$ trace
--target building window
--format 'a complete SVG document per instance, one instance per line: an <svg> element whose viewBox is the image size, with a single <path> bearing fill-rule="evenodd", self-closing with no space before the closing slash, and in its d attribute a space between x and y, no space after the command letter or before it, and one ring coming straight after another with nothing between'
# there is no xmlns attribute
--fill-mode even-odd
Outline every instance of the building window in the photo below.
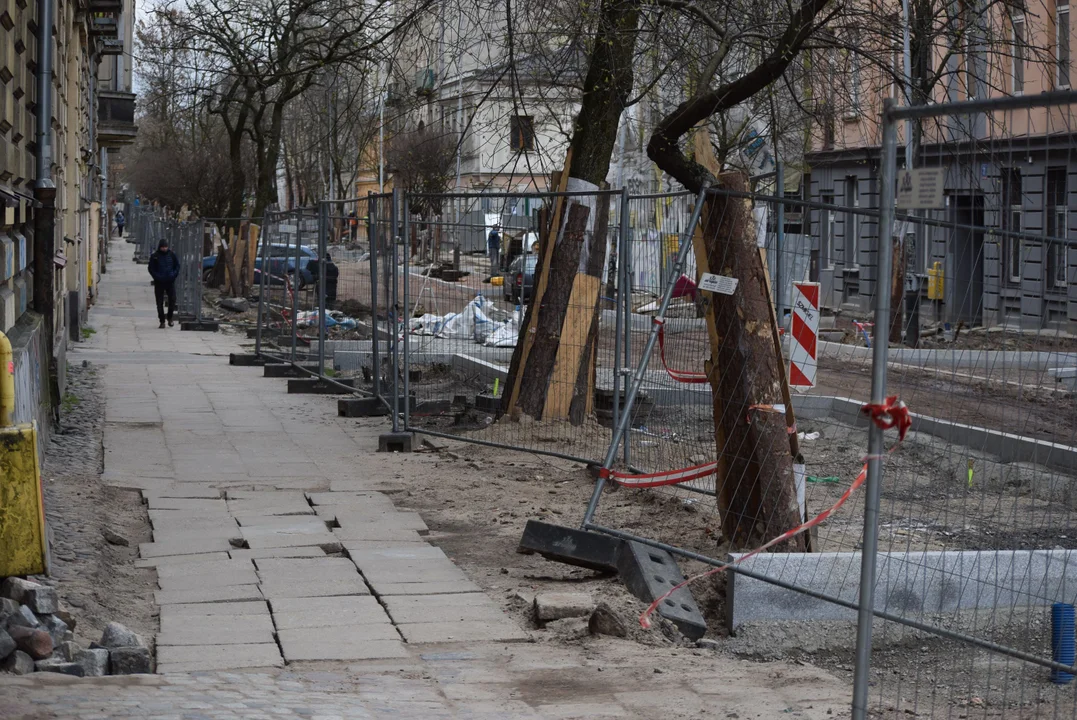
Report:
<svg viewBox="0 0 1077 720"><path fill-rule="evenodd" d="M1057 288L1065 287L1067 283L1068 249L1065 243L1058 240L1066 240L1068 236L1067 167L1051 167L1047 169L1046 190L1047 235L1050 240L1047 250L1047 275L1049 286Z"/></svg>
<svg viewBox="0 0 1077 720"><path fill-rule="evenodd" d="M1025 16L1021 14L1013 17L1013 94L1023 94L1026 57L1026 45L1027 47Z"/></svg>
<svg viewBox="0 0 1077 720"><path fill-rule="evenodd" d="M1021 279L1021 255L1022 247L1021 238L1013 236L1007 233L1021 233L1022 227L1022 182L1020 170L1016 168L1003 169L1002 200L1002 229L1007 232L1003 237L1004 259L1004 270L1005 276L1010 283L1019 283Z"/></svg>
<svg viewBox="0 0 1077 720"><path fill-rule="evenodd" d="M510 117L510 147L513 152L530 152L534 150L534 138L533 119L529 116L517 116Z"/></svg>
<svg viewBox="0 0 1077 720"><path fill-rule="evenodd" d="M1057 88L1062 89L1068 89L1070 85L1070 33L1069 8L1068 4L1058 6L1056 13L1056 49L1057 71Z"/></svg>
<svg viewBox="0 0 1077 720"><path fill-rule="evenodd" d="M846 216L844 226L844 264L847 269L859 268L858 257L859 216L857 212L859 205L858 180L856 176L847 176L844 181Z"/></svg>
<svg viewBox="0 0 1077 720"><path fill-rule="evenodd" d="M820 241L819 245L820 257L820 268L829 269L833 269L832 244L834 224L834 217L832 209L825 208L820 211ZM833 205L835 197L831 194L822 195L822 203L826 205Z"/></svg>
<svg viewBox="0 0 1077 720"><path fill-rule="evenodd" d="M862 113L862 94L861 85L862 81L861 72L861 60L858 52L852 52L850 60L850 114L854 116L860 116Z"/></svg>

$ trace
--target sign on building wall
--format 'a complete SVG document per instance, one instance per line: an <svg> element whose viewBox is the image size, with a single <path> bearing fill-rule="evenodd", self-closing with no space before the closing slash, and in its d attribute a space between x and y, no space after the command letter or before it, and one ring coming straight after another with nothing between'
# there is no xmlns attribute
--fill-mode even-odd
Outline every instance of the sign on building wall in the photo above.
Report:
<svg viewBox="0 0 1077 720"><path fill-rule="evenodd" d="M898 188L896 204L897 209L938 209L944 207L943 193L945 178L945 168L919 168L911 170L898 170L897 181Z"/></svg>

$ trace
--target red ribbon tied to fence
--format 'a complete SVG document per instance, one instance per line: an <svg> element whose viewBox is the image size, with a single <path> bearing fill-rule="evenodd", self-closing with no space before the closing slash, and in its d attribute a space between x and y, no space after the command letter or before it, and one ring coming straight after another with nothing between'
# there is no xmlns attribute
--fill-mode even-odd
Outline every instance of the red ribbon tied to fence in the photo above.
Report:
<svg viewBox="0 0 1077 720"><path fill-rule="evenodd" d="M785 532L728 564L707 571L687 579L672 588L649 605L639 618L640 625L645 629L651 627L650 617L661 603L681 588L694 581L720 573L764 551L820 524L844 505L854 492L862 486L867 476L867 460L872 458L865 457L863 466L854 480L834 504L806 522ZM861 412L866 413L875 425L884 430L894 428L898 430L899 439L897 444L888 451L892 453L904 439L912 424L912 418L907 405L896 396L890 396L882 403L869 403L862 406Z"/></svg>

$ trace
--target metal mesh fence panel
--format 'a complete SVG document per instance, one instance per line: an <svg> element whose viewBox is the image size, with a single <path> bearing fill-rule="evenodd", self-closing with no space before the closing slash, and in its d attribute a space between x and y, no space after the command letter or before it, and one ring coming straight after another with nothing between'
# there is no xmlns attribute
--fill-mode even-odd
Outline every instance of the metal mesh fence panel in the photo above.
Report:
<svg viewBox="0 0 1077 720"><path fill-rule="evenodd" d="M403 334L407 368L401 379L415 399L406 421L408 429L588 461L599 460L609 442L618 354L623 352L617 331L625 298L620 277L622 193L607 192L406 195L402 209L400 297L407 328ZM555 253L560 261L544 281L541 269ZM509 374L515 354L526 371L515 377Z"/></svg>

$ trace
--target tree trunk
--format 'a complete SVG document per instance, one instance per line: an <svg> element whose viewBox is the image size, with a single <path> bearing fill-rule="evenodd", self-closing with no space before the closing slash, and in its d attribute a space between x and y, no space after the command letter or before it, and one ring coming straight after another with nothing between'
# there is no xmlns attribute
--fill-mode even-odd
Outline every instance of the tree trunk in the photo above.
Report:
<svg viewBox="0 0 1077 720"><path fill-rule="evenodd" d="M601 270L606 261L606 230L609 200L597 205L598 216L593 219L594 231L589 240L585 237L590 209L565 199L556 201L560 207L558 227L540 235L542 241L535 273L535 296L527 306L518 343L511 360L501 412L523 412L533 417L567 417L574 424L581 424L591 409L595 365ZM566 171L570 178L601 187L605 181L617 138L621 112L627 107L634 82L633 59L638 30L639 8L638 0L603 0L579 113L575 122ZM586 241L587 261L584 271L580 272L580 259Z"/></svg>
<svg viewBox="0 0 1077 720"><path fill-rule="evenodd" d="M738 547L754 546L800 524L785 414L753 410L753 406L783 403L781 378L785 370L773 348L769 292L750 210L745 200L717 195L708 200L701 217L701 229L709 266L740 280L732 295L709 293L715 326L711 336L718 339L707 371L715 398L714 417L716 442L724 471L718 479L718 503L724 537ZM739 175L722 177L723 186L730 190L745 191L746 179ZM803 552L806 544L802 535L781 549Z"/></svg>

